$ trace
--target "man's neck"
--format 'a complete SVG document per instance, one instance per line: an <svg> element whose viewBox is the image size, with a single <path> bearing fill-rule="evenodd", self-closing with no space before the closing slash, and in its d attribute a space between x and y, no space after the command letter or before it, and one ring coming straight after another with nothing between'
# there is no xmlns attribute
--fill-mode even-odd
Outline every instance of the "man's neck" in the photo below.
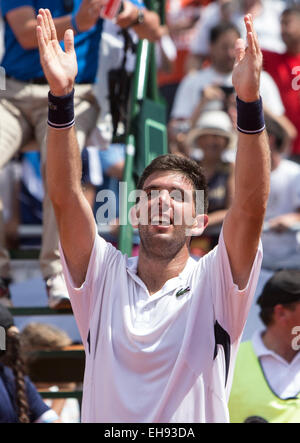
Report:
<svg viewBox="0 0 300 443"><path fill-rule="evenodd" d="M295 44L289 44L291 45L287 46L286 53L295 56L300 55L300 41L298 42L293 43Z"/></svg>
<svg viewBox="0 0 300 443"><path fill-rule="evenodd" d="M291 362L297 353L297 351L292 349L292 337L286 337L282 331L278 331L271 328L268 328L262 335L262 340L264 344L267 348L275 353L281 357L289 363Z"/></svg>
<svg viewBox="0 0 300 443"><path fill-rule="evenodd" d="M224 76L230 76L228 75L232 74L232 70L224 70L224 66L216 64L213 61L211 67L217 74L220 74Z"/></svg>
<svg viewBox="0 0 300 443"><path fill-rule="evenodd" d="M157 257L153 257L145 253L141 245L138 262L137 274L145 284L150 294L151 295L159 291L167 281L179 275L184 269L189 257L188 247L183 249L174 257L168 259Z"/></svg>

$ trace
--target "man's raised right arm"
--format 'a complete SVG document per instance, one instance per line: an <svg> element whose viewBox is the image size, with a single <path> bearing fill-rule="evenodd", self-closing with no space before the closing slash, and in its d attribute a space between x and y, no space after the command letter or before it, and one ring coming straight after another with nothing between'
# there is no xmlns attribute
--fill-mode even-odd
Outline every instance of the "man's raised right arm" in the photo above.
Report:
<svg viewBox="0 0 300 443"><path fill-rule="evenodd" d="M48 132L46 174L48 192L54 208L59 231L61 245L74 283L77 287L81 286L85 279L89 261L95 238L96 232L94 217L91 209L83 193L81 186L81 160L74 126L59 129L49 126ZM65 53L61 48L58 41L54 24L50 12L40 9L38 17L37 35L39 47L41 63L46 77L48 81L52 95L60 101L61 97L66 96L72 93L77 72L77 64L74 46L74 38L72 30L65 31Z"/></svg>

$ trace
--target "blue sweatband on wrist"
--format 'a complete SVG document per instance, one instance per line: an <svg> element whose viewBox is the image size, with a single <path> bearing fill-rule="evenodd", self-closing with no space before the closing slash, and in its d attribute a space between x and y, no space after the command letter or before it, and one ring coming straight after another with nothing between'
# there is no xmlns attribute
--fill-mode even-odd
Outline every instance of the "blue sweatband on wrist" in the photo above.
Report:
<svg viewBox="0 0 300 443"><path fill-rule="evenodd" d="M80 34L81 32L78 28L76 20L76 15L78 14L73 14L71 17L71 23L72 27L76 34Z"/></svg>
<svg viewBox="0 0 300 443"><path fill-rule="evenodd" d="M74 90L70 93L62 97L53 96L49 91L48 98L48 102L49 106L48 113L48 125L53 128L58 129L66 129L72 127L75 123L74 100Z"/></svg>
<svg viewBox="0 0 300 443"><path fill-rule="evenodd" d="M241 132L247 134L257 134L264 131L265 127L265 122L264 117L263 106L261 96L260 99L254 102L245 102L236 97L237 105L237 129Z"/></svg>

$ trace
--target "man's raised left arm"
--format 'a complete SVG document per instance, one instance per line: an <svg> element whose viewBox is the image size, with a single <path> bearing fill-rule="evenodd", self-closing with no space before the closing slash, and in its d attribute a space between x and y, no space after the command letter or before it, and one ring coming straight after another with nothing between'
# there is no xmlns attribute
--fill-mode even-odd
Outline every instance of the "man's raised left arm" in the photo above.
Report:
<svg viewBox="0 0 300 443"><path fill-rule="evenodd" d="M233 202L224 221L223 232L234 281L241 290L246 286L257 251L260 239L270 187L270 152L267 134L264 125L259 93L260 75L262 68L262 56L257 37L253 27L252 17L248 15L245 19L248 45L246 49L243 40L238 40L236 51L236 61L233 73L233 82L238 98L239 104L238 108L239 120L244 122L243 128L238 128L238 146L235 175L235 194Z"/></svg>

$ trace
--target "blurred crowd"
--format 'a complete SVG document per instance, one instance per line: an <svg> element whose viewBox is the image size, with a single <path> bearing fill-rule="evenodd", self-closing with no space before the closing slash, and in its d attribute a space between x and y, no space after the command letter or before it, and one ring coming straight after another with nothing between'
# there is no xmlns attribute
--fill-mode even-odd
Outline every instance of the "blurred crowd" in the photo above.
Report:
<svg viewBox="0 0 300 443"><path fill-rule="evenodd" d="M262 274L257 293L258 297L268 279L281 270L300 270L300 2L285 0L165 0L165 24L160 22L157 14L149 11L141 0L124 1L123 10L115 20L102 20L90 13L87 0L56 0L49 3L61 36L70 20L75 33L75 45L79 61L75 103L78 135L83 167L82 181L86 196L95 213L99 207L96 194L103 189L112 189L118 200L118 186L123 177L126 153L122 138L127 128L128 106L139 39L147 38L155 43L158 85L161 98L166 104L169 152L190 157L203 166L209 189L209 226L202 236L191 240L191 255L198 260L217 244L222 224L235 193L234 173L237 144L235 93L231 78L235 57L235 46L237 39L244 38L243 16L248 13L252 14L264 58L261 87L267 131L269 135L271 154L271 189L262 236L264 254ZM28 240L20 239L20 226L43 225L40 264L48 295L50 308L68 307L69 300L62 273L58 249L58 237L53 213L44 183L45 143L47 112L47 85L41 71L34 32L35 18L39 1L1 1L0 42L1 73L5 71L5 88L1 78L0 87L0 303L11 306L13 302L10 296L11 271L8 251L24 245ZM295 369L287 378L294 386L277 394L296 398L300 391L300 363L298 354ZM111 220L112 225L108 239L117 245L118 232L116 220ZM296 319L300 327L299 311Z"/></svg>

